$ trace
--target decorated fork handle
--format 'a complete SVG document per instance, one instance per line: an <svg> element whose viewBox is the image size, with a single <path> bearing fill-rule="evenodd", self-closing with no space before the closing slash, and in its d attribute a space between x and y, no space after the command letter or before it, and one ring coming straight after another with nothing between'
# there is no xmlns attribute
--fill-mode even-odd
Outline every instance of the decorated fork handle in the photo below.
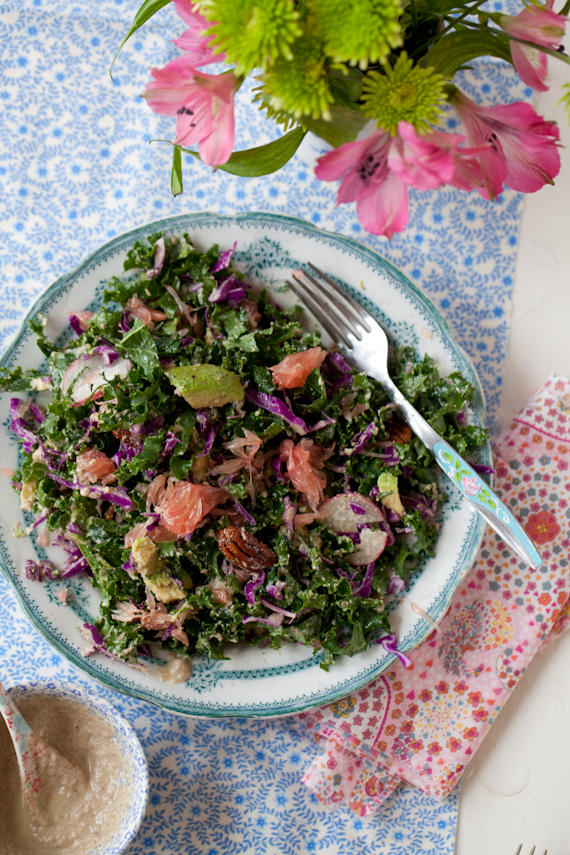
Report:
<svg viewBox="0 0 570 855"><path fill-rule="evenodd" d="M505 543L509 546L531 567L536 568L544 562L530 539L512 513L493 491L479 476L471 466L439 435L409 402L391 380L387 383L384 376L382 381L393 400L414 432L433 453L437 462L444 472L484 519L497 533Z"/></svg>

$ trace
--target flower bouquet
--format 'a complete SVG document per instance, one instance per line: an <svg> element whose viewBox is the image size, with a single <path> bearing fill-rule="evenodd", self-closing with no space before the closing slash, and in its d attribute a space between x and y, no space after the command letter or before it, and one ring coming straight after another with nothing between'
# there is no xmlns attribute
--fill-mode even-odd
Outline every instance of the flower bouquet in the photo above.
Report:
<svg viewBox="0 0 570 855"><path fill-rule="evenodd" d="M561 46L570 0L559 13L553 10L553 0L529 2L516 16L484 10L485 0L196 0L174 0L175 8L187 28L173 43L183 52L163 68L154 68L143 96L153 111L176 118L176 135L173 141L172 193L182 193L182 152L189 154L212 166L242 176L260 176L279 170L293 155L309 130L334 148L317 162L316 178L328 181L341 180L336 203L355 202L359 223L369 232L390 237L406 228L409 216L408 187L426 191L446 185L479 193L487 200L497 199L504 187L530 193L553 181L560 168L558 125L539 116L528 103L519 102L485 108L472 101L453 82L456 73L477 57L491 56L512 64L524 83L538 91L546 90L548 54L570 62ZM255 76L254 100L269 119L281 126L282 134L271 143L235 153L234 96L248 75ZM145 0L119 50L132 34L171 0ZM438 129L446 102L454 108L463 124L464 134L448 133ZM200 70L216 62L215 74ZM570 87L564 99L570 104Z"/></svg>

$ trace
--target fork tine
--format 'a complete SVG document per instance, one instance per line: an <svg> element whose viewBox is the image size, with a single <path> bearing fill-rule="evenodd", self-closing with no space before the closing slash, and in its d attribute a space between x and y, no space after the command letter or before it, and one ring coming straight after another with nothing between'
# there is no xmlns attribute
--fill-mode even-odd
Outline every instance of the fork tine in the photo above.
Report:
<svg viewBox="0 0 570 855"><path fill-rule="evenodd" d="M335 321L337 325L343 332L346 337L353 334L359 341L361 337L357 327L353 328L350 323L352 319L348 317L346 312L336 303L334 298L326 291L320 283L304 270L301 269L293 274L293 278L306 289L308 296L329 316L331 321ZM314 286L310 289L300 277L304 277ZM326 298L327 302L323 299Z"/></svg>
<svg viewBox="0 0 570 855"><path fill-rule="evenodd" d="M349 304L339 301L337 294L339 289L324 288L322 283L304 269L300 271L335 307L340 312L344 319L349 321L358 328L363 325L358 314L354 312ZM319 270L309 263L309 266L313 267L317 275L321 276L325 281L334 286L334 282L323 274Z"/></svg>
<svg viewBox="0 0 570 855"><path fill-rule="evenodd" d="M308 266L312 268L314 272L330 285L356 313L367 332L372 332L368 324L368 315L357 302L347 293L336 284L333 280L314 265L308 261Z"/></svg>
<svg viewBox="0 0 570 855"><path fill-rule="evenodd" d="M515 853L515 855L521 855L522 848L522 844L521 843Z"/></svg>
<svg viewBox="0 0 570 855"><path fill-rule="evenodd" d="M331 324L327 315L319 306L303 283L298 280L293 281L287 280L287 283L298 297L302 303L304 303L311 313L325 330L333 341L340 342L346 347L350 349L352 345L345 336L341 329L337 329Z"/></svg>
<svg viewBox="0 0 570 855"><path fill-rule="evenodd" d="M311 310L317 319L322 323L322 319L326 319L328 326L323 324L333 339L342 336L344 344L348 347L352 347L350 336L360 340L360 334L351 327L345 318L341 316L336 308L323 300L319 292L323 293L320 285L317 290L308 287L307 283L303 281L300 274L304 274L308 280L308 275L304 271L300 271L292 275L303 295L302 299L306 302L309 301L313 304ZM314 307L318 307L320 311L318 316ZM296 295L300 296L298 290Z"/></svg>
<svg viewBox="0 0 570 855"><path fill-rule="evenodd" d="M529 855L534 855L536 847L533 845L531 852L530 851Z"/></svg>

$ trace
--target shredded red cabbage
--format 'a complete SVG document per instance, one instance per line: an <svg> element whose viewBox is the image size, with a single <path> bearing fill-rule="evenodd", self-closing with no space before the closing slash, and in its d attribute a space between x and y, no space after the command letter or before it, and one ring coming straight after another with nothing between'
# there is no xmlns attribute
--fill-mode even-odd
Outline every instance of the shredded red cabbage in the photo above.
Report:
<svg viewBox="0 0 570 855"><path fill-rule="evenodd" d="M377 640L377 644L384 648L389 654L394 654L407 669L412 663L411 659L404 653L398 650L397 645L397 637L395 633L391 633L381 637Z"/></svg>
<svg viewBox="0 0 570 855"><path fill-rule="evenodd" d="M283 616L284 617L288 617L292 620L297 616L297 612L292 612L274 604L264 598L260 598L260 604L261 604L272 611Z"/></svg>
<svg viewBox="0 0 570 855"><path fill-rule="evenodd" d="M162 270L166 256L166 250L164 237L161 237L156 241L153 268L146 271L146 279L148 280L153 278L159 274Z"/></svg>
<svg viewBox="0 0 570 855"><path fill-rule="evenodd" d="M262 623L276 628L281 626L283 622L284 615L275 613L266 618L252 616L243 618L243 624L247 623L254 622Z"/></svg>
<svg viewBox="0 0 570 855"><path fill-rule="evenodd" d="M135 438L142 436L147 437L145 436L155 435L165 424L165 420L163 416L159 416L146 423L136 425L130 430Z"/></svg>
<svg viewBox="0 0 570 855"><path fill-rule="evenodd" d="M281 600L283 597L283 589L286 584L285 580L278 580L276 583L267 585L266 588L267 594L277 600Z"/></svg>
<svg viewBox="0 0 570 855"><path fill-rule="evenodd" d="M79 337L83 332L79 318L73 314L69 314L69 325Z"/></svg>
<svg viewBox="0 0 570 855"><path fill-rule="evenodd" d="M174 449L181 441L172 431L168 431L166 435L163 451L164 456L169 456L173 453Z"/></svg>
<svg viewBox="0 0 570 855"><path fill-rule="evenodd" d="M280 399L275 396L249 388L244 392L248 398L254 405L266 410L280 417L289 424L292 430L299 435L306 435L308 428L304 421L293 413Z"/></svg>
<svg viewBox="0 0 570 855"><path fill-rule="evenodd" d="M237 241L235 241L232 249L231 249L221 253L218 260L211 269L210 272L213 274L218 272L228 267L229 266L233 255L237 247Z"/></svg>
<svg viewBox="0 0 570 855"><path fill-rule="evenodd" d="M142 447L142 442L140 443L138 448L133 448L132 446L120 441L119 449L111 458L116 467L118 468L124 460L129 461L141 451Z"/></svg>
<svg viewBox="0 0 570 855"><path fill-rule="evenodd" d="M404 506L413 510L419 510L422 516L427 519L433 519L437 510L437 502L433 499L429 500L424 494L414 494L410 495L401 495L401 500Z"/></svg>
<svg viewBox="0 0 570 855"><path fill-rule="evenodd" d="M28 423L22 418L21 414L23 403L20 398L11 398L10 403L11 429L17 437L23 440L23 448L26 453L31 453L35 446L39 444L39 440Z"/></svg>
<svg viewBox="0 0 570 855"><path fill-rule="evenodd" d="M130 331L130 312L126 311L122 313L121 319L118 325L122 332L126 333Z"/></svg>
<svg viewBox="0 0 570 855"><path fill-rule="evenodd" d="M245 597L250 605L254 605L256 603L255 594L256 589L264 584L265 578L265 572L262 570L246 583L244 590Z"/></svg>
<svg viewBox="0 0 570 855"><path fill-rule="evenodd" d="M404 580L400 577L395 574L391 578L388 587L387 592L388 594L399 593L403 592L406 588L406 584Z"/></svg>
<svg viewBox="0 0 570 855"><path fill-rule="evenodd" d="M326 416L326 413L321 414L325 417L310 427L307 431L307 433L312 433L322 429L333 424L336 424L336 420L331 417Z"/></svg>
<svg viewBox="0 0 570 855"><path fill-rule="evenodd" d="M372 562L367 565L364 578L358 588L354 589L352 593L356 596L365 597L370 597L372 593L372 583L374 575L374 569L375 563Z"/></svg>
<svg viewBox="0 0 570 855"><path fill-rule="evenodd" d="M25 574L28 579L43 582L45 578L52 580L59 578L60 574L53 562L46 560L42 560L36 561L28 559L25 564Z"/></svg>
<svg viewBox="0 0 570 855"><path fill-rule="evenodd" d="M217 303L223 301L227 301L232 308L236 309L239 304L247 295L246 291L252 287L238 278L235 274L231 274L222 281L212 292L209 297L210 303Z"/></svg>
<svg viewBox="0 0 570 855"><path fill-rule="evenodd" d="M112 364L116 359L120 358L120 354L115 348L108 344L101 344L96 347L93 352L94 354L101 355L103 358L104 363L108 366Z"/></svg>
<svg viewBox="0 0 570 855"><path fill-rule="evenodd" d="M41 424L45 420L46 416L44 412L32 401L29 408L33 416L37 422Z"/></svg>
<svg viewBox="0 0 570 855"><path fill-rule="evenodd" d="M283 463L279 456L274 456L271 462L272 469L276 476L277 480L281 483L286 483L286 480L283 475L282 471L282 467Z"/></svg>
<svg viewBox="0 0 570 855"><path fill-rule="evenodd" d="M335 368L339 373L344 374L351 374L352 370L342 355L338 352L329 352L327 356L327 362Z"/></svg>
<svg viewBox="0 0 570 855"><path fill-rule="evenodd" d="M365 429L357 434L353 439L352 444L352 448L348 450L345 450L347 454L355 454L359 453L376 433L378 428L375 422L371 422Z"/></svg>
<svg viewBox="0 0 570 855"><path fill-rule="evenodd" d="M249 513L243 505L237 498L233 497L233 503L236 509L242 516L250 525L257 525L255 518Z"/></svg>
<svg viewBox="0 0 570 855"><path fill-rule="evenodd" d="M353 513L357 515L364 515L366 514L366 510L364 509L359 505L355 503L351 502L349 502L349 506Z"/></svg>

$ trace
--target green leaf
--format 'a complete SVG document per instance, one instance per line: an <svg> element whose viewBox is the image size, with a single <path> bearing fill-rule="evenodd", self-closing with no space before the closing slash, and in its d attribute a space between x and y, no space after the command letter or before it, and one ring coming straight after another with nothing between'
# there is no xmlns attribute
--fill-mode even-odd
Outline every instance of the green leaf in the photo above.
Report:
<svg viewBox="0 0 570 855"><path fill-rule="evenodd" d="M134 18L130 29L120 44L112 61L109 72L112 80L112 68L122 48L130 37L148 20L158 11L172 1L170 0L145 0L137 12Z"/></svg>
<svg viewBox="0 0 570 855"><path fill-rule="evenodd" d="M310 117L303 117L303 124L306 129L314 133L334 147L338 147L344 143L354 141L359 133L370 120L364 114L361 110L334 106L330 110L332 117L332 121L327 121L323 119L314 119Z"/></svg>
<svg viewBox="0 0 570 855"><path fill-rule="evenodd" d="M302 128L298 127L276 140L265 145L246 150L234 152L228 162L215 168L243 177L255 177L269 174L277 171L289 161L296 151L305 135L306 131ZM194 151L184 148L180 149L200 160L199 154Z"/></svg>
<svg viewBox="0 0 570 855"><path fill-rule="evenodd" d="M33 369L29 369L24 372L20 366L10 372L5 366L0 369L0 392L30 391L32 389L31 382L41 376L39 370Z"/></svg>
<svg viewBox="0 0 570 855"><path fill-rule="evenodd" d="M173 160L171 176L171 190L174 197L175 197L183 193L183 182L182 167L181 150L179 146L175 145L173 147Z"/></svg>
<svg viewBox="0 0 570 855"><path fill-rule="evenodd" d="M159 366L159 359L155 342L148 329L142 321L137 318L131 330L124 336L120 345L121 351L128 355L134 362L142 368L145 377L152 382L154 369Z"/></svg>
<svg viewBox="0 0 570 855"><path fill-rule="evenodd" d="M512 64L509 42L508 37L504 34L494 33L490 30L477 31L463 28L441 38L422 60L422 64L432 67L439 73L451 79L458 69L466 63L480 56L493 56L506 61Z"/></svg>

